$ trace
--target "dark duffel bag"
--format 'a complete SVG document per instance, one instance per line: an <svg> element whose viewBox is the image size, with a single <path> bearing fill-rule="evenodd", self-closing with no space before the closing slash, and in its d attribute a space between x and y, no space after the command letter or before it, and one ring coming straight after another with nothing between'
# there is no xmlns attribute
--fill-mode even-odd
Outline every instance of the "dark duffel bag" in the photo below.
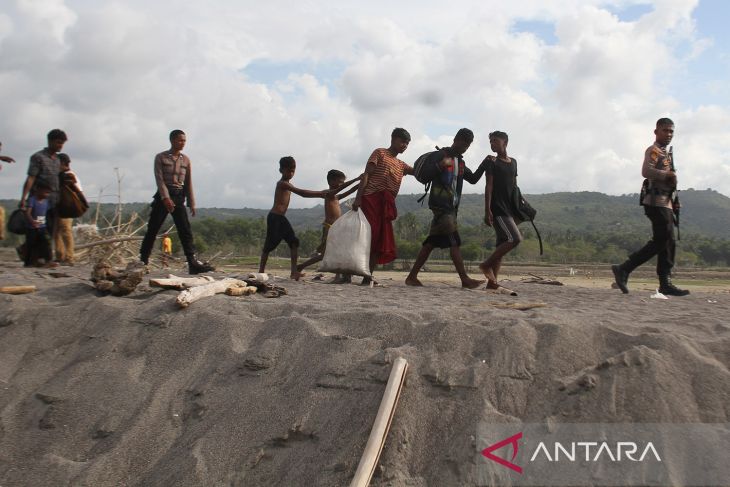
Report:
<svg viewBox="0 0 730 487"><path fill-rule="evenodd" d="M27 225L27 219L24 211L20 209L15 209L10 215L8 219L7 226L7 230L12 233L22 235L26 233Z"/></svg>

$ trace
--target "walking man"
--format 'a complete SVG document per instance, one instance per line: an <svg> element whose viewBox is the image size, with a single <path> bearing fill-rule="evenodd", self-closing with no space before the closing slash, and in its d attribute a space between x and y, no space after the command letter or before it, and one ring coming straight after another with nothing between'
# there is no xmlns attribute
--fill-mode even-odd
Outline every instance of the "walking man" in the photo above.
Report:
<svg viewBox="0 0 730 487"><path fill-rule="evenodd" d="M182 151L186 143L186 134L181 130L173 130L169 136L171 146L169 150L157 154L154 161L154 171L157 187L157 192L153 198L152 209L146 233L143 240L140 251L140 258L143 263L148 264L150 255L157 235L168 214L172 215L188 264L190 274L206 273L215 269L208 264L200 262L196 257L192 231L185 206L186 200L192 216L196 214L195 202L192 181L191 161Z"/></svg>
<svg viewBox="0 0 730 487"><path fill-rule="evenodd" d="M67 140L67 136L65 132L59 129L53 129L47 135L47 147L37 152L30 157L29 166L26 180L23 187L20 202L20 208L24 210L29 193L40 183L49 188L48 201L48 211L46 215L46 224L51 235L55 235L57 224L57 218L55 207L58 201L60 182L59 175L61 171L58 154L62 149Z"/></svg>
<svg viewBox="0 0 730 487"><path fill-rule="evenodd" d="M426 262L434 248L449 249L451 258L460 279L462 287L472 289L477 287L485 281L468 277L460 250L461 240L457 225L457 217L464 180L475 185L484 173L484 165L480 165L476 172L472 172L465 164L463 156L473 142L474 134L470 129L462 128L457 132L450 147L443 148L429 156L439 165L440 175L432 181L428 203L433 215L428 237L423 243L405 283L410 286L423 286L417 275Z"/></svg>
<svg viewBox="0 0 730 487"><path fill-rule="evenodd" d="M498 277L501 267L503 258L511 251L517 247L523 239L518 227L519 221L514 218L515 210L514 206L517 174L517 163L516 159L509 157L507 153L509 138L507 133L502 131L493 131L489 136L491 150L495 152L497 156L489 155L483 161L486 176L485 195L485 214L484 221L487 226L494 228L496 236L496 247L490 256L480 264L480 268L488 280L486 289L500 293L516 296L516 292L498 284Z"/></svg>
<svg viewBox="0 0 730 487"><path fill-rule="evenodd" d="M376 264L386 264L396 259L395 238L392 223L397 217L397 210L395 202L404 175L413 174L413 168L396 157L406 150L411 140L410 134L404 128L396 128L392 131L390 147L375 149L368 160L352 208L355 212L361 208L371 227L371 251L369 264L371 276ZM370 285L372 280L369 276L363 279L362 285Z"/></svg>
<svg viewBox="0 0 730 487"><path fill-rule="evenodd" d="M652 239L638 251L630 255L624 263L611 266L618 288L625 294L629 292L627 284L630 273L635 269L656 255L658 260L656 269L660 284L659 292L666 295L679 296L689 295L689 291L678 288L672 284L671 275L675 257L674 212L679 209L675 205L673 196L677 186L677 179L672 159L672 154L668 147L674 136L674 122L668 118L662 118L657 121L655 131L655 143L646 150L641 174L646 180L646 193L641 201L645 213L652 225Z"/></svg>

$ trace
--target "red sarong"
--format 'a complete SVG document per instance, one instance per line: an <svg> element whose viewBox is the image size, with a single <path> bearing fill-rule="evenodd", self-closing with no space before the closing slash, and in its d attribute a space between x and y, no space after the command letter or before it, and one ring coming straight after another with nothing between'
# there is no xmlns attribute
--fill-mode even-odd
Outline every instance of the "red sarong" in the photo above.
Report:
<svg viewBox="0 0 730 487"><path fill-rule="evenodd" d="M392 223L397 217L397 209L395 203L395 198L388 190L362 196L361 203L361 208L371 226L371 253L376 254L376 264L386 264L393 261L397 258L395 239Z"/></svg>

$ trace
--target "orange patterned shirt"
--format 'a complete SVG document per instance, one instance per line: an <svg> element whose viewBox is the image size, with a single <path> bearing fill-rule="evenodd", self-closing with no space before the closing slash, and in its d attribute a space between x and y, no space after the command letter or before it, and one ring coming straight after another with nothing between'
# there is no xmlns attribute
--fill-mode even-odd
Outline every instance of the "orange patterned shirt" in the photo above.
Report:
<svg viewBox="0 0 730 487"><path fill-rule="evenodd" d="M364 196L382 191L389 191L395 198L399 191L402 179L406 171L412 169L406 163L396 157L392 156L388 149L380 148L374 151L368 160L367 165L373 164L375 169L369 176L367 185L363 191Z"/></svg>

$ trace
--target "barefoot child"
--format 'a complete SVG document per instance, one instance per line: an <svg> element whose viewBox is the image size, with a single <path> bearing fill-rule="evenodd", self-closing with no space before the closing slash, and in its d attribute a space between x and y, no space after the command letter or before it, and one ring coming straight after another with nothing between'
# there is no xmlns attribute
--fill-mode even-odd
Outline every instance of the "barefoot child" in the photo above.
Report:
<svg viewBox="0 0 730 487"><path fill-rule="evenodd" d="M345 174L338 170L333 170L328 171L327 180L330 190L325 197L325 219L323 223L322 235L322 239L320 244L316 250L316 255L312 257L303 263L297 266L297 270L300 272L305 268L322 260L325 252L327 237L329 229L332 225L341 215L340 201L359 189L358 185L339 195L335 193L351 185L355 182L360 180L360 177L347 181ZM332 283L347 283L351 282L351 275L346 275L336 274Z"/></svg>
<svg viewBox="0 0 730 487"><path fill-rule="evenodd" d="M50 186L42 182L38 182L35 186L23 209L25 213L27 221L26 240L25 246L26 250L24 266L28 267L32 266L37 267L41 266L40 260L43 259L45 266L50 267L54 267L58 264L52 263L51 240L47 223L47 217L49 206L49 196L51 192Z"/></svg>
<svg viewBox="0 0 730 487"><path fill-rule="evenodd" d="M497 153L497 157L490 155L484 160L486 179L485 204L485 223L489 226L494 228L496 233L496 247L493 253L481 264L480 268L488 280L487 289L506 294L516 296L517 293L501 286L496 282L503 258L506 254L518 246L523 239L513 215L513 195L516 187L517 167L517 161L507 155L508 135L504 132L496 131L489 134L491 150Z"/></svg>
<svg viewBox="0 0 730 487"><path fill-rule="evenodd" d="M275 249L283 239L290 246L291 256L291 279L297 280L304 275L297 269L298 251L299 241L295 235L292 227L285 215L290 201L290 197L292 192L300 196L308 198L324 198L330 193L326 191L313 191L296 188L290 182L296 170L296 162L292 156L281 157L279 171L282 175L276 186L274 204L267 217L267 232L260 263L259 272L264 273L269 253Z"/></svg>

